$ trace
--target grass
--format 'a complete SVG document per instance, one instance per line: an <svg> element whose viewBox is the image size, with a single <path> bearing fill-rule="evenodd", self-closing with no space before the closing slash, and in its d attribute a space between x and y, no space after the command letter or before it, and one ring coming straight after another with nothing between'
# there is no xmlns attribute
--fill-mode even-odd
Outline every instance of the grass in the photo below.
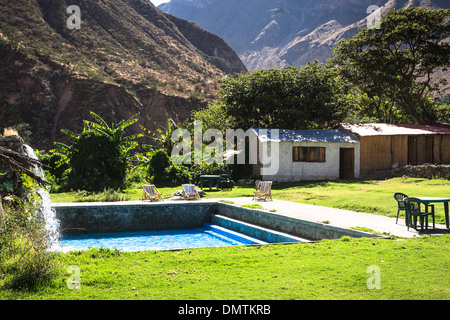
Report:
<svg viewBox="0 0 450 320"><path fill-rule="evenodd" d="M255 209L265 209L259 204L244 204L246 205L242 205L242 207L246 208Z"/></svg>
<svg viewBox="0 0 450 320"><path fill-rule="evenodd" d="M360 181L329 181L305 183L300 186L296 185L291 186L287 185L273 187L272 196L277 199L304 203L370 213L391 217L395 217L397 213L397 204L393 197L393 193L397 192L401 192L411 196L421 196L450 197L450 181L446 180L433 180L413 178L396 178L378 181L374 180ZM445 223L443 204L436 204L436 223Z"/></svg>
<svg viewBox="0 0 450 320"><path fill-rule="evenodd" d="M353 239L345 236L339 240L324 240L316 243L239 247L209 248L175 251L156 252L152 251L131 253L100 249L60 254L58 258L58 276L49 284L34 291L6 289L3 285L9 281L5 275L0 275L0 299L87 300L212 300L298 300L302 299L339 300L383 300L387 299L446 300L450 291L448 272L450 264L450 234L407 239ZM400 179L380 181L325 181L273 185L272 195L276 199L301 202L363 211L392 216L396 215L396 204L391 194L397 191L412 195L435 196L450 196L450 182L445 180ZM206 198L252 197L254 187L235 187L232 191L206 191ZM79 290L67 288L67 281L73 274L67 270L69 266L79 266L81 286ZM381 282L381 289L370 289L373 265L378 268ZM74 193L52 194L52 200L56 202L75 201ZM132 200L140 200L141 192L140 186L126 190L123 194ZM166 199L179 188L159 188ZM443 210L438 210L438 221L444 222Z"/></svg>
<svg viewBox="0 0 450 320"><path fill-rule="evenodd" d="M393 197L393 192L401 192L411 196L433 196L450 197L450 180L433 180L413 178L395 178L386 180L328 181L289 183L273 184L272 189L272 197L276 199L304 203L370 213L391 217L395 217L397 213L397 205ZM254 186L236 186L230 191L221 191L205 189L205 198L253 197ZM139 185L124 191L123 195L131 200L141 200L142 190ZM50 194L53 202L72 202L76 200L73 193ZM436 223L445 223L445 218L442 204L436 204ZM172 193L182 187L174 187L172 188L158 188L165 199L170 198Z"/></svg>
<svg viewBox="0 0 450 320"><path fill-rule="evenodd" d="M0 299L91 300L164 300L168 299L203 300L297 300L301 299L340 300L381 300L388 299L395 300L408 299L447 300L450 293L450 280L448 273L450 262L450 235L443 235L405 240L357 239L346 237L339 240L324 240L317 243L240 247L209 248L168 252L148 252L126 253L101 249L63 254L59 258L60 274L51 284L36 291L22 291L0 290ZM80 289L67 289L67 281L73 274L66 269L73 265L80 267ZM380 289L371 289L373 274L368 272L372 266L379 268Z"/></svg>

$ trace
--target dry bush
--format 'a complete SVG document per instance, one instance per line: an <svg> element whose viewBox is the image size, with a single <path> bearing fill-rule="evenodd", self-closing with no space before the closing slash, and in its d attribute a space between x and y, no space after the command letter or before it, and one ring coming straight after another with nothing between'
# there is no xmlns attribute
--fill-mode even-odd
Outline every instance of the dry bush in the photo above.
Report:
<svg viewBox="0 0 450 320"><path fill-rule="evenodd" d="M3 136L11 136L16 135L14 136L19 136L19 134L16 129L9 127L4 129Z"/></svg>

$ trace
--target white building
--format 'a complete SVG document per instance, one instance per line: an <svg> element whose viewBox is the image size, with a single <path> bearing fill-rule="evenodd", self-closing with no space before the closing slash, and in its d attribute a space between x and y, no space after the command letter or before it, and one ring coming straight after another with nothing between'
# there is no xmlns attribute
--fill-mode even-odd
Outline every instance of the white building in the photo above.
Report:
<svg viewBox="0 0 450 320"><path fill-rule="evenodd" d="M313 180L358 179L360 171L360 144L357 136L343 129L317 130L294 130L260 129L251 129L251 133L257 137L258 143L258 164L253 164L253 175L264 180L269 180L281 182ZM269 155L271 162L266 164L261 163L261 153ZM272 171L268 175L263 171L269 167ZM279 161L275 166L275 160ZM273 170L278 166L277 170Z"/></svg>

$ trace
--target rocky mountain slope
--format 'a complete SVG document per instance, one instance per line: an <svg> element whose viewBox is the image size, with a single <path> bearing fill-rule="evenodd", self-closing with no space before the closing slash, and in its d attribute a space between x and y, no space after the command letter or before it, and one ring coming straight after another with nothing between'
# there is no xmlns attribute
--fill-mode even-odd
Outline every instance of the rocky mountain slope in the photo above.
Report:
<svg viewBox="0 0 450 320"><path fill-rule="evenodd" d="M311 0L172 0L158 7L163 11L187 20L192 21L209 31L218 35L228 42L239 55L249 70L279 67L290 65L301 66L315 59L324 61L332 56L331 48L338 44L339 40L348 38L356 34L359 27L367 26L368 6L375 5L381 7L382 12L392 9L405 8L411 6L421 6L432 9L441 8L450 8L450 0L325 0L321 1Z"/></svg>
<svg viewBox="0 0 450 320"><path fill-rule="evenodd" d="M0 8L0 129L22 123L28 124L32 133L30 144L36 148L52 148L54 140L64 142L68 138L60 132L62 128L80 132L83 119L90 119L89 112L93 111L99 114L109 123L127 119L137 114L139 124L149 129L154 128L154 122L164 123L167 115L183 119L190 115L191 111L204 105L217 94L217 80L229 73L245 71L245 67L233 49L219 37L204 30L194 24L162 12L146 0L1 0ZM69 29L66 21L73 18L74 11L68 11L69 5L77 5L80 9L80 28ZM141 131L136 124L133 130Z"/></svg>

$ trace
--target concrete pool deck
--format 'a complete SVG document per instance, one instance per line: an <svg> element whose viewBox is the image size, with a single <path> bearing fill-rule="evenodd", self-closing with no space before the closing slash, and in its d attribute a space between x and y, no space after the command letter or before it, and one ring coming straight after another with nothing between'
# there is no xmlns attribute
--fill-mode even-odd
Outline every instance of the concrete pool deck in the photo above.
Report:
<svg viewBox="0 0 450 320"><path fill-rule="evenodd" d="M216 202L222 200L231 201L234 205L241 206L247 204L260 204L266 211L275 210L272 214L299 219L312 222L320 223L336 227L349 229L353 227L364 227L379 233L408 238L429 234L439 234L450 233L450 230L441 224L436 224L436 230L432 230L432 222L428 221L430 229L421 233L410 227L408 231L403 218L399 218L398 224L396 224L396 218L387 217L373 214L363 213L339 209L292 202L279 200L267 201L252 201L252 197L244 197L242 198L225 198L192 200L188 201L184 200L174 200L168 199L163 202L136 201L97 203L88 202L86 203L54 203L53 207L66 206L72 206L76 207L85 206L105 206L124 206L136 204L140 205L144 204L149 206L160 203L176 203L180 204L185 203L207 203ZM441 208L436 209L441 211Z"/></svg>
<svg viewBox="0 0 450 320"><path fill-rule="evenodd" d="M436 224L436 230L432 230L432 221L430 217L429 222L429 231L425 230L421 233L413 228L407 229L404 218L400 217L397 225L395 218L372 214L320 206L279 200L267 201L252 201L252 198L234 198L230 199L215 199L216 201L221 200L233 201L237 205L253 204L257 203L267 210L276 210L275 214L292 217L313 222L323 223L342 228L363 227L367 228L379 233L385 233L390 235L408 238L422 235L433 234L439 234L450 233L450 230L441 224ZM437 208L437 210L445 210L442 208Z"/></svg>

